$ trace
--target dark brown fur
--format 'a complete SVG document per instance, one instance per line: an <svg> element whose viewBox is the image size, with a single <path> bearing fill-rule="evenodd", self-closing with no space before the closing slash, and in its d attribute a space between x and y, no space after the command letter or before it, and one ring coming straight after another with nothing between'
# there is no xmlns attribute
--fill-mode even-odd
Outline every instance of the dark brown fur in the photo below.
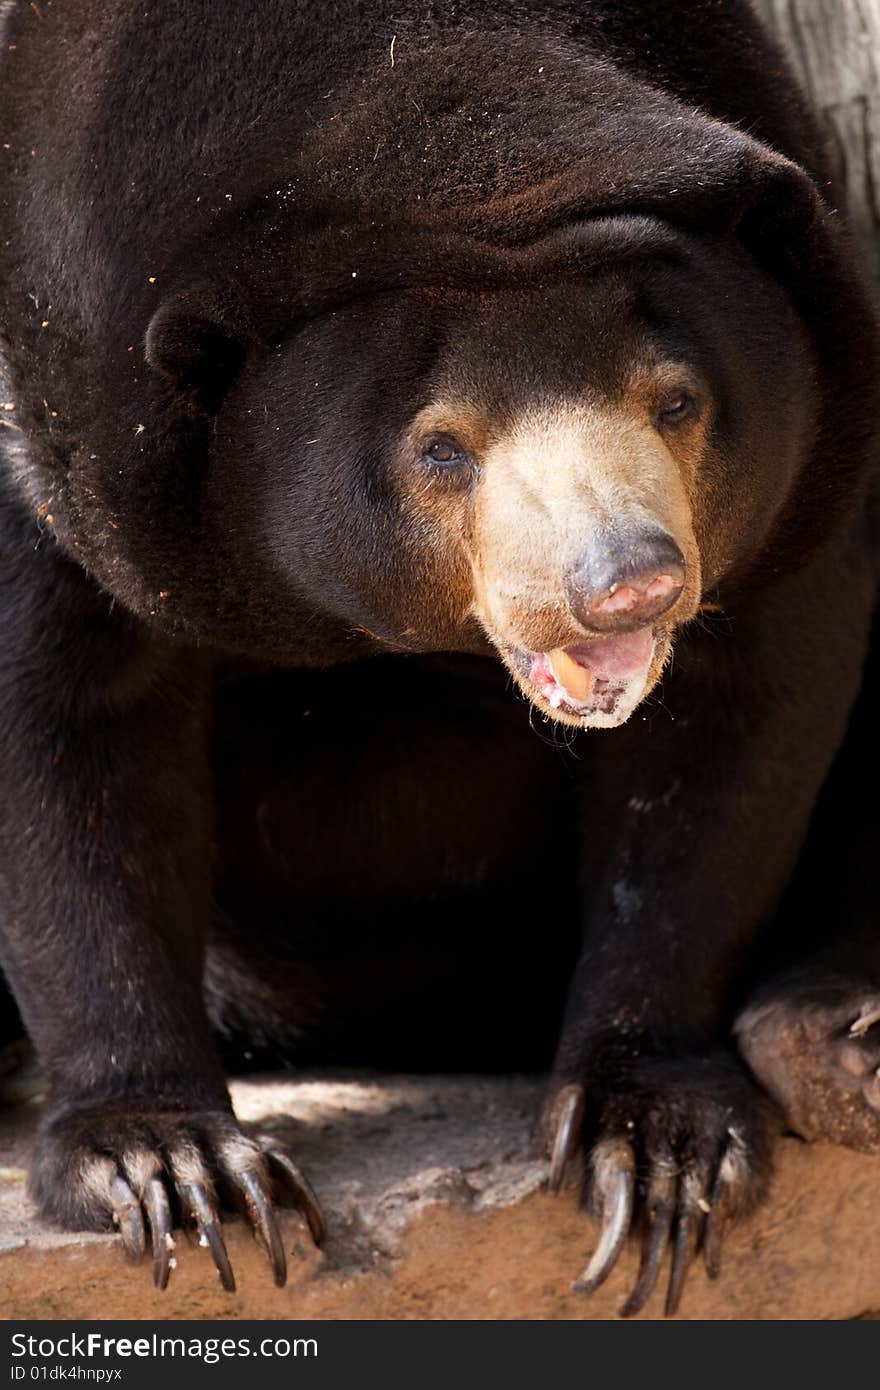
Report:
<svg viewBox="0 0 880 1390"><path fill-rule="evenodd" d="M201 1180L229 1191L267 1166L251 1147L239 1149L212 1027L288 1054L428 1065L520 1065L549 1051L561 1019L553 1086L586 1086L587 1184L600 1207L632 1156L648 1210L669 1164L683 1174L676 1199L681 1250L708 1195L722 1212L746 1209L764 1190L772 1123L730 1033L859 688L878 580L869 494L879 399L875 310L846 236L814 126L780 59L743 2L491 4L186 4L46 0L5 5L0 167L0 322L3 381L0 666L0 956L53 1089L31 1183L44 1213L69 1225L107 1225L113 1204L97 1154L117 1161L141 1199L147 1174L165 1171L184 1208ZM531 699L528 656L584 635L564 595L580 551L623 555L647 522L670 532L688 579L658 634L644 702L620 730L579 734L569 750L535 733L501 661ZM569 453L511 484L512 440L526 418L550 410L569 425L612 418L622 444ZM430 468L426 430L465 438L466 468ZM663 423L662 396L684 383L698 413L678 429Z"/></svg>

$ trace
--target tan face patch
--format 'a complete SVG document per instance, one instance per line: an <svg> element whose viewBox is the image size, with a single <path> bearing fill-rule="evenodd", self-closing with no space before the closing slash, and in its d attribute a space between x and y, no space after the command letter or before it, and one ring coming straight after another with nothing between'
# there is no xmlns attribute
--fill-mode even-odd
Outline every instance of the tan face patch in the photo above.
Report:
<svg viewBox="0 0 880 1390"><path fill-rule="evenodd" d="M476 610L482 623L495 638L535 650L552 650L582 636L565 594L565 578L590 547L643 528L661 528L671 536L685 556L688 578L677 608L690 617L699 599L699 556L693 532L688 483L695 473L693 442L681 463L656 428L623 401L601 405L557 405L524 413L509 432L497 437L485 456L475 510L473 566Z"/></svg>
<svg viewBox="0 0 880 1390"><path fill-rule="evenodd" d="M627 397L598 405L558 405L526 412L487 449L475 508L473 568L476 615L528 697L553 718L578 727L610 727L623 722L658 680L670 650L671 626L694 615L700 600L700 557L693 529L689 492L698 468L701 428L671 430L677 452L650 416ZM584 554L606 546L625 547L627 535L651 530L667 532L685 557L685 586L660 628L622 640L642 653L635 665L617 678L573 682L558 674L573 668L558 655L581 645L581 660L603 666L602 651L611 654L610 667L622 656L620 639L583 645L584 632L567 598L566 576L578 568Z"/></svg>
<svg viewBox="0 0 880 1390"><path fill-rule="evenodd" d="M696 613L700 598L700 557L693 526L692 504L709 426L708 405L700 384L671 364L644 361L612 400L548 401L494 419L472 402L436 401L415 418L404 447L409 461L406 488L410 502L446 543L449 566L444 601L476 619L531 699L563 722L605 724L620 722L656 682L669 651L669 631ZM616 703L606 693L601 710L596 699L577 709L546 700L544 691L528 678L529 662L544 653L551 671L574 669L559 653L597 635L581 626L568 598L566 580L588 556L611 546L625 552L628 536L664 532L678 547L685 559L685 585L655 634L645 669L618 680ZM437 436L454 439L474 462L470 476L439 480L415 466L424 443ZM698 403L679 420L676 407L691 397ZM582 696L593 684L586 679L572 683ZM662 411L669 406L673 419L666 425Z"/></svg>

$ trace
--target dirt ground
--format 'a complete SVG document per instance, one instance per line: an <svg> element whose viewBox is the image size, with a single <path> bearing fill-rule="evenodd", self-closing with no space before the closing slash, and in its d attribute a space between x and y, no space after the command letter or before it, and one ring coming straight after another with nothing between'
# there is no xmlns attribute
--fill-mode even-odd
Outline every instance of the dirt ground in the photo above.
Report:
<svg viewBox="0 0 880 1390"><path fill-rule="evenodd" d="M35 1220L22 1180L39 1105L31 1101L0 1111L0 1305L6 1318L333 1318L602 1319L612 1317L634 1278L638 1254L629 1251L609 1283L590 1298L571 1292L571 1281L585 1267L595 1236L571 1189L554 1200L542 1188L546 1167L531 1155L529 1135L541 1088L531 1079L322 1077L298 1081L272 1076L235 1082L232 1093L241 1118L288 1141L320 1192L330 1223L324 1252L315 1251L304 1225L292 1214L283 1221L291 1276L284 1290L273 1287L262 1252L245 1228L232 1222L226 1231L239 1291L224 1294L206 1251L186 1235L177 1238L177 1267L165 1294L153 1290L148 1266L127 1265L115 1237L57 1234ZM686 1319L845 1319L869 1315L880 1306L880 1223L876 1161L847 1151L787 1139L782 1144L770 1203L729 1239L722 1276L713 1284L698 1267L690 1275L680 1316ZM643 1317L662 1316L662 1294L656 1292Z"/></svg>

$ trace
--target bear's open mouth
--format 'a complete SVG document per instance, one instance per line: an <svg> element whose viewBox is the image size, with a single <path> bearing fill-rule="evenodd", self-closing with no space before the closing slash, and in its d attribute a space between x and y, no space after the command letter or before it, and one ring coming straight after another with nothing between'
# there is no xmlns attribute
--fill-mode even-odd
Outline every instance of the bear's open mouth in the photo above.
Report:
<svg viewBox="0 0 880 1390"><path fill-rule="evenodd" d="M651 675L655 674L665 659L669 646L668 634L663 630L645 627L632 632L584 640L548 651L537 652L516 648L509 651L514 671L525 693L540 708L563 722L584 727L614 727L627 719L647 691Z"/></svg>

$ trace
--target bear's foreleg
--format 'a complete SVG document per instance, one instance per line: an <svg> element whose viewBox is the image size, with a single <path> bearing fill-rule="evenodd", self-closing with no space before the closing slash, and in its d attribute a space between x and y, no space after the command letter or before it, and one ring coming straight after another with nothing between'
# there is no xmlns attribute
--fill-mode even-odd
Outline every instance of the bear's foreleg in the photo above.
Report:
<svg viewBox="0 0 880 1390"><path fill-rule="evenodd" d="M0 507L0 586L4 595L0 650L0 956L48 1079L50 1098L31 1169L31 1190L43 1215L70 1228L108 1229L117 1224L130 1257L142 1256L150 1229L155 1283L164 1286L171 1266L171 1225L181 1217L194 1222L211 1249L225 1287L235 1287L220 1228L218 1202L235 1203L248 1214L269 1253L277 1283L285 1277L284 1253L272 1212L272 1184L308 1211L317 1232L320 1216L291 1161L243 1135L235 1119L202 1001L202 956L210 890L211 821L205 731L205 675L195 658L160 647L63 556L50 532L42 535L13 499Z"/></svg>
<svg viewBox="0 0 880 1390"><path fill-rule="evenodd" d="M736 1053L729 1030L758 931L771 917L798 854L816 797L842 736L857 691L868 638L873 591L870 567L860 545L840 546L807 569L772 586L711 631L693 629L678 651L660 704L615 733L597 772L581 789L585 905L583 939L556 1061L550 1120L555 1139L551 1184L557 1188L579 1131L585 1148L585 1197L603 1224L598 1247L578 1285L589 1292L608 1276L631 1229L644 1239L640 1278L621 1312L634 1314L650 1296L668 1246L673 1253L666 1309L675 1312L689 1261L701 1242L710 1274L718 1270L722 1228L761 1199L768 1177L774 1115Z"/></svg>

